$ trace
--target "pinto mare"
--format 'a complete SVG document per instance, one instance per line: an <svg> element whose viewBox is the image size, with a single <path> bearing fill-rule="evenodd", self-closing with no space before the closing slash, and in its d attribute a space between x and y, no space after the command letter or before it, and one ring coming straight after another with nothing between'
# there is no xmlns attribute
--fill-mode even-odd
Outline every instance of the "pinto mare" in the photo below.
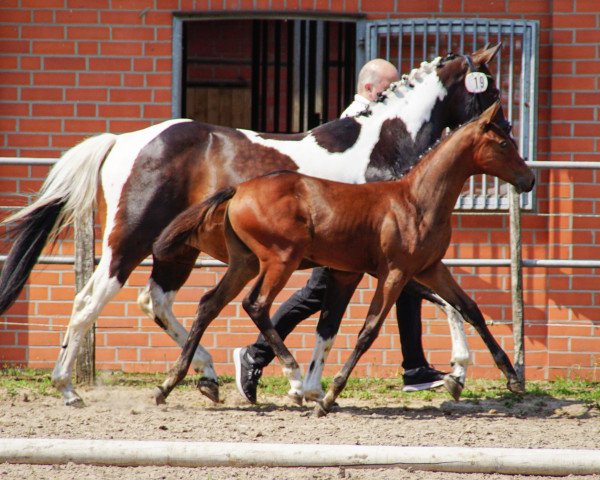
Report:
<svg viewBox="0 0 600 480"><path fill-rule="evenodd" d="M286 135L267 135L245 130L220 127L182 119L168 121L143 130L120 135L104 134L89 139L65 153L51 171L36 201L7 219L4 223L17 222L13 232L16 237L0 277L0 312L5 311L16 299L45 244L54 233L77 217L88 215L97 201L103 229L102 256L90 280L75 298L73 310L51 381L62 392L66 405L77 405L83 402L72 386L72 370L81 341L108 301L120 290L135 267L150 254L152 244L166 225L182 211L223 188L275 170L290 169L318 177L353 183L397 178L415 163L418 157L437 140L446 127L453 128L475 116L498 98L499 93L486 65L498 51L498 46L475 51L471 57L451 55L423 64L388 89L377 103L357 117L333 121L302 134ZM174 297L189 275L199 253L197 249L183 248L169 260L154 259L150 280L137 300L143 311L181 346L188 334L172 313ZM202 392L214 400L218 400L218 384L210 355L200 346L193 357L192 365L201 375L199 386ZM490 77L486 91L474 94L467 90L464 79L474 69ZM208 239L202 246L203 251L217 258L227 258L225 253ZM507 122L499 111L497 120Z"/></svg>
<svg viewBox="0 0 600 480"><path fill-rule="evenodd" d="M303 395L300 368L270 322L269 311L273 301L296 269L317 265L328 266L343 275L358 278L365 272L377 277L377 286L355 348L322 401L317 403L317 414L326 414L345 385L352 369L377 336L383 321L404 287L413 278L425 285L460 312L482 337L497 365L508 379L508 388L519 393L522 389L509 358L492 336L477 306L458 285L442 261L451 239L451 217L454 206L466 180L474 174L494 175L512 184L520 191L531 191L535 177L519 154L513 140L492 121L499 107L498 103L485 111L481 116L451 134L429 153L405 176L399 180L352 185L310 177L294 172L275 173L223 190L201 204L193 206L181 214L164 230L154 246L154 254L160 258L184 244L203 245L205 235L214 240L216 228L222 230L229 255L229 267L219 284L203 296L188 339L180 357L164 382L155 393L156 403L162 403L173 389L186 375L194 352L206 328L227 304L235 298L249 281L258 277L243 302L243 307L273 348L290 382L289 396L301 399Z"/></svg>

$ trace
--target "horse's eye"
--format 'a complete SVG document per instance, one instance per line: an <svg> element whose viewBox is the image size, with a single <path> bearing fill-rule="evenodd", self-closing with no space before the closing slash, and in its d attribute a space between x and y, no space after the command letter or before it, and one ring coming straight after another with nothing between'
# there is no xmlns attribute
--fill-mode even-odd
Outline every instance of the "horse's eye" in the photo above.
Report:
<svg viewBox="0 0 600 480"><path fill-rule="evenodd" d="M500 143L500 147L502 148L506 148L508 146L508 142L506 140L502 140Z"/></svg>

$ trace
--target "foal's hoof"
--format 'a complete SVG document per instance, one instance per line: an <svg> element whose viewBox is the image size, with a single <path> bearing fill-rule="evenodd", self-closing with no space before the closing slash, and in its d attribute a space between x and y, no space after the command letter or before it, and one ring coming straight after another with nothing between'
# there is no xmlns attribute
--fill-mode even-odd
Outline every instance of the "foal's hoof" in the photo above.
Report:
<svg viewBox="0 0 600 480"><path fill-rule="evenodd" d="M464 383L458 378L450 374L444 375L444 386L453 398L455 401L459 401L462 392L464 388Z"/></svg>
<svg viewBox="0 0 600 480"><path fill-rule="evenodd" d="M213 379L206 377L201 377L197 383L197 387L201 393L215 403L219 403L219 386L217 381Z"/></svg>
<svg viewBox="0 0 600 480"><path fill-rule="evenodd" d="M516 379L511 379L507 382L507 386L508 390L515 394L522 395L526 392L524 383L523 383Z"/></svg>
<svg viewBox="0 0 600 480"><path fill-rule="evenodd" d="M160 387L156 387L153 394L156 405L161 405L166 404L166 397L164 392L162 388Z"/></svg>
<svg viewBox="0 0 600 480"><path fill-rule="evenodd" d="M288 392L288 397L294 404L298 406L302 406L303 404L303 395L301 394Z"/></svg>
<svg viewBox="0 0 600 480"><path fill-rule="evenodd" d="M316 403L316 404L313 411L313 415L318 418L320 418L324 417L328 415L329 411L325 406L323 402L320 401Z"/></svg>

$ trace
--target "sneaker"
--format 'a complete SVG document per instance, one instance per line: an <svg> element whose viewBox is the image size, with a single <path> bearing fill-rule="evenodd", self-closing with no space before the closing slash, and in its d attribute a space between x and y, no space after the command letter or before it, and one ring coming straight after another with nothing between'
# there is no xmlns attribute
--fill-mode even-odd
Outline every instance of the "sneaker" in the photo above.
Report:
<svg viewBox="0 0 600 480"><path fill-rule="evenodd" d="M403 392L411 392L432 389L443 385L445 373L439 371L428 366L407 370L403 375L404 383Z"/></svg>
<svg viewBox="0 0 600 480"><path fill-rule="evenodd" d="M256 403L256 393L259 380L262 375L262 369L254 367L252 359L248 354L246 348L236 348L233 355L236 377L236 385L239 392L247 401L253 404Z"/></svg>

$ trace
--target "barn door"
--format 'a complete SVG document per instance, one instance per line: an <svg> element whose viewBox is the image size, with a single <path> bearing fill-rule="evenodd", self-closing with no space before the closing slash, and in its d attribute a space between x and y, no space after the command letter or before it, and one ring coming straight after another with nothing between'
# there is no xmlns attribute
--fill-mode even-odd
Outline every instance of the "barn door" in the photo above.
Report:
<svg viewBox="0 0 600 480"><path fill-rule="evenodd" d="M359 63L378 57L385 58L397 65L401 73L407 73L422 62L450 52L459 53L470 53L489 43L502 42L503 47L490 67L502 93L504 111L513 125L513 134L518 141L521 155L528 160L535 160L536 150L538 37L538 22L521 20L449 19L393 19L361 23L358 29L357 39ZM508 209L508 187L496 178L481 176L471 178L457 204L458 209ZM533 193L521 195L522 207L533 208Z"/></svg>
<svg viewBox="0 0 600 480"><path fill-rule="evenodd" d="M174 116L184 116L209 123L275 133L290 133L304 131L337 117L353 99L355 88L356 22L353 18L336 19L296 19L260 18L256 16L237 18L224 17L204 19L200 16L175 18L173 64Z"/></svg>

